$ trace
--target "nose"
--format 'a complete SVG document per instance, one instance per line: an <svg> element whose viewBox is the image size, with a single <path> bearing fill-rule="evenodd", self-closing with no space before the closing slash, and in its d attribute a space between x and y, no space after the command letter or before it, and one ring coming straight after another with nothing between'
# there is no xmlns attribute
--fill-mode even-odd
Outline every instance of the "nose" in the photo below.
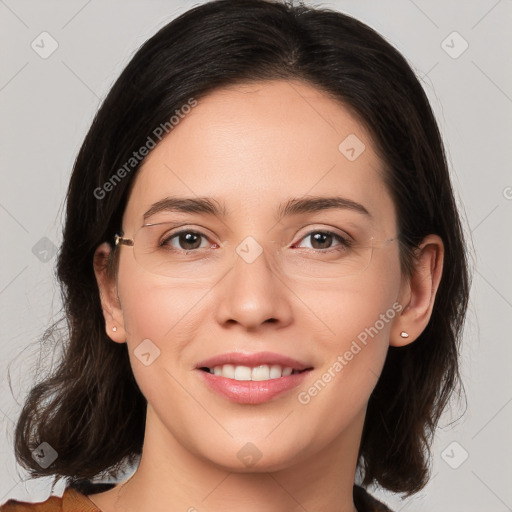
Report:
<svg viewBox="0 0 512 512"><path fill-rule="evenodd" d="M254 258L255 247L249 241L249 245L239 245L239 256L234 258L234 264L215 288L217 292L216 299L216 314L217 320L221 325L238 324L251 331L257 330L263 324L275 324L279 327L283 327L292 323L292 311L291 302L293 293L275 267L271 262L272 258L267 248Z"/></svg>

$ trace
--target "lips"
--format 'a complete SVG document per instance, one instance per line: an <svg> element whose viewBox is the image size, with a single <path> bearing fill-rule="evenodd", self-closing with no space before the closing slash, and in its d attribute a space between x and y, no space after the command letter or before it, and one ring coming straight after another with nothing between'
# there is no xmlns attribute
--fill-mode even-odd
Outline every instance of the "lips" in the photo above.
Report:
<svg viewBox="0 0 512 512"><path fill-rule="evenodd" d="M196 367L202 379L210 389L231 401L244 404L259 404L273 399L298 386L313 368L305 363L283 355L267 352L252 354L235 352L216 356L200 362Z"/></svg>

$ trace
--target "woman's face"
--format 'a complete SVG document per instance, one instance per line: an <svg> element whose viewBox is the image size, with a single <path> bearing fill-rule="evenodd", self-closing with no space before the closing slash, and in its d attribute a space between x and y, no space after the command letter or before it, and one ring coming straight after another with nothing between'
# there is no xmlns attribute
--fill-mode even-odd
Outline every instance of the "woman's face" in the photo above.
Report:
<svg viewBox="0 0 512 512"><path fill-rule="evenodd" d="M397 221L393 203L383 181L383 168L367 132L343 106L311 86L299 82L273 81L219 90L200 100L147 157L137 176L123 218L124 237L130 238L144 223L174 222L173 234L188 228L203 235L175 236L161 252L146 254L146 268L134 256L134 247L120 246L118 286L120 309L134 375L148 402L146 441L176 447L234 471L265 471L285 468L320 453L358 444L368 399L382 370L389 343L390 330L399 315L403 282L396 240L367 249L370 238L381 241L397 236ZM221 212L179 211L159 208L165 198L209 199ZM339 204L323 201L324 208L283 211L290 201L341 197ZM325 231L354 239L355 247L348 248ZM200 368L206 364L223 368L221 374L210 374ZM292 375L275 378L286 366L295 369ZM237 377L264 380L233 380L232 370ZM277 364L274 370L253 367ZM151 217L143 216L158 203ZM165 267L168 275L154 273Z"/></svg>

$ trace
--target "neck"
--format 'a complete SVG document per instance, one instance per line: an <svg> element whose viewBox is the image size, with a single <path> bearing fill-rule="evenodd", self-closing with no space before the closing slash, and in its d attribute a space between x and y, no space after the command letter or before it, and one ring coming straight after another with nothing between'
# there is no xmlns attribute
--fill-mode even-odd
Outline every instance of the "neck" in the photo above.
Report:
<svg viewBox="0 0 512 512"><path fill-rule="evenodd" d="M353 502L353 485L364 412L354 426L348 427L352 432L345 431L321 452L305 457L298 455L295 463L277 470L254 467L243 472L223 468L183 447L158 420L154 411L148 410L145 441L140 463L134 475L116 491L116 500L117 511L136 510L140 512L168 512L172 510L192 512L212 511L221 512L240 510L247 512L303 512L307 510L321 510L325 512L357 512Z"/></svg>

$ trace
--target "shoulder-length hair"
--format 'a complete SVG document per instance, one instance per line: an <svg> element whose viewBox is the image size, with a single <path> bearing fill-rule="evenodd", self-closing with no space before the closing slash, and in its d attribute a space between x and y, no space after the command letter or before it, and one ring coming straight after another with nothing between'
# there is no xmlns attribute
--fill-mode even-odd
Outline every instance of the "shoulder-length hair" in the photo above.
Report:
<svg viewBox="0 0 512 512"><path fill-rule="evenodd" d="M276 79L304 81L345 105L367 129L385 168L385 181L397 209L400 237L400 261L405 275L413 269L414 250L427 234L439 234L445 245L444 269L430 321L418 339L404 348L390 347L383 372L369 400L358 460L364 486L375 482L390 490L410 495L425 486L429 475L431 442L439 417L460 382L458 366L459 344L468 301L469 277L466 248L439 129L423 88L403 56L373 29L349 16L331 10L266 0L216 0L195 7L162 28L141 46L112 87L96 115L76 159L67 194L66 217L57 267L68 330L62 342L64 350L60 366L31 390L18 421L15 434L16 458L34 476L55 475L75 482L118 470L125 462L132 463L141 453L145 428L146 402L132 374L126 344L112 343L107 335L93 265L94 250L104 241L112 242L119 229L128 194L141 162L128 163L136 151L192 99L197 100L216 89L235 84ZM58 452L58 458L46 469L32 459L32 450L44 440ZM115 255L108 268L115 273Z"/></svg>

